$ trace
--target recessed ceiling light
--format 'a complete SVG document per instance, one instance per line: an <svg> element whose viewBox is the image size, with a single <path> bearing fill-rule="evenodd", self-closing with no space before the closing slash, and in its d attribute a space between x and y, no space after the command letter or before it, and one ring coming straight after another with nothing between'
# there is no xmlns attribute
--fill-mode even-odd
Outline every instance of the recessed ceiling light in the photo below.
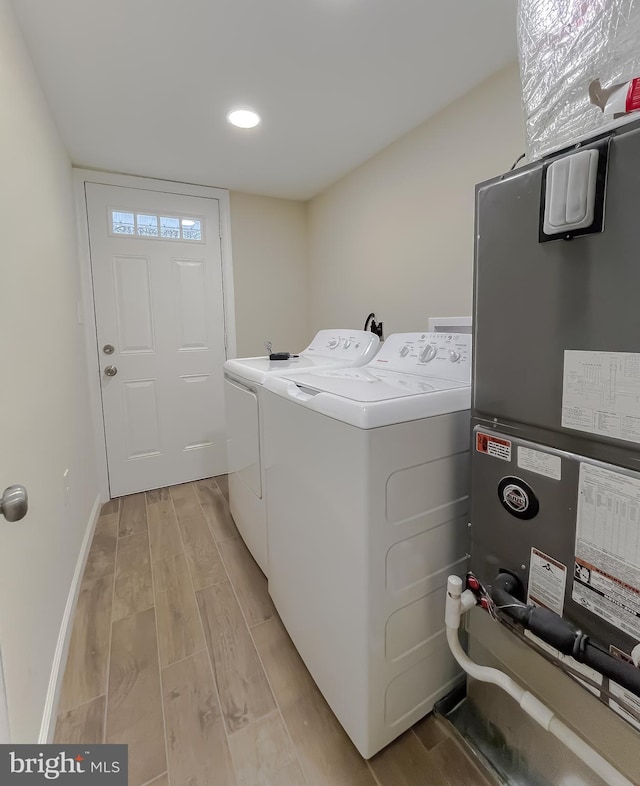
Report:
<svg viewBox="0 0 640 786"><path fill-rule="evenodd" d="M253 128L259 124L261 120L260 115L252 109L246 108L238 108L228 112L227 119L229 123L237 127L245 129Z"/></svg>

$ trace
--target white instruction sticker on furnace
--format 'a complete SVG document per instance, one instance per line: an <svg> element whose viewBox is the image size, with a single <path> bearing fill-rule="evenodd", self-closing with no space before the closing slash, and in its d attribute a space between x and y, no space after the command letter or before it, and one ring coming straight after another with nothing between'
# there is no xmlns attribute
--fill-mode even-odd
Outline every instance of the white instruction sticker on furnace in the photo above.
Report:
<svg viewBox="0 0 640 786"><path fill-rule="evenodd" d="M497 458L510 462L511 460L511 441L481 432L476 432L476 451Z"/></svg>
<svg viewBox="0 0 640 786"><path fill-rule="evenodd" d="M617 702L613 700L610 700L609 705L612 710L637 729L640 730L640 721Z"/></svg>
<svg viewBox="0 0 640 786"><path fill-rule="evenodd" d="M531 548L531 553L527 603L546 608L561 616L563 615L567 569L565 565L557 561L535 548Z"/></svg>
<svg viewBox="0 0 640 786"><path fill-rule="evenodd" d="M640 354L634 353L565 350L564 357L562 415L562 426L603 436L640 443Z"/></svg>
<svg viewBox="0 0 640 786"><path fill-rule="evenodd" d="M609 691L612 696L617 698L619 701L610 700L610 707L618 714L637 729L640 729L640 698L616 683L610 680L609 685ZM621 707L620 700L625 706Z"/></svg>
<svg viewBox="0 0 640 786"><path fill-rule="evenodd" d="M603 677L600 673L589 667L577 661L572 657L563 654L533 634L528 630L524 630L524 636L532 641L540 648L562 663L566 668L568 674L596 696L600 696Z"/></svg>
<svg viewBox="0 0 640 786"><path fill-rule="evenodd" d="M561 457L538 450L518 446L517 451L517 461L518 467L557 480L561 480Z"/></svg>
<svg viewBox="0 0 640 786"><path fill-rule="evenodd" d="M640 638L640 480L618 472L581 462L580 469L577 513L574 579L572 591L573 600L624 632L636 638Z"/></svg>

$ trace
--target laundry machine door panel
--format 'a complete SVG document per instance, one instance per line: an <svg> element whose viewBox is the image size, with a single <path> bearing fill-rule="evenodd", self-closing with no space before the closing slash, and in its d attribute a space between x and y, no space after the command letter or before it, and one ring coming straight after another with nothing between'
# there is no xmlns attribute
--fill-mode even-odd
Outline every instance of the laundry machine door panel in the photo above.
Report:
<svg viewBox="0 0 640 786"><path fill-rule="evenodd" d="M225 382L228 464L230 473L237 473L246 485L258 498L262 498L262 488L260 466L260 439L259 402L257 392L227 378Z"/></svg>

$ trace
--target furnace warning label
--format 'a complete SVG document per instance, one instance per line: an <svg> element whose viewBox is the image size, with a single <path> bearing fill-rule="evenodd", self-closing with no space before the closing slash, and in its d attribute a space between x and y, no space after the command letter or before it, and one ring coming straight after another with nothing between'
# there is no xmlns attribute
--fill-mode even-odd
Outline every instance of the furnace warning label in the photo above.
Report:
<svg viewBox="0 0 640 786"><path fill-rule="evenodd" d="M480 432L476 433L476 448L477 452L484 453L493 457L501 459L510 462L511 460L511 441L500 438Z"/></svg>
<svg viewBox="0 0 640 786"><path fill-rule="evenodd" d="M577 511L574 577L572 599L624 632L636 638L640 637L640 479L581 462Z"/></svg>
<svg viewBox="0 0 640 786"><path fill-rule="evenodd" d="M640 443L640 354L590 351L568 351L564 353L562 416L562 426L603 436Z"/></svg>
<svg viewBox="0 0 640 786"><path fill-rule="evenodd" d="M567 570L566 566L533 547L531 551L530 570L527 603L547 608L561 616L563 612Z"/></svg>

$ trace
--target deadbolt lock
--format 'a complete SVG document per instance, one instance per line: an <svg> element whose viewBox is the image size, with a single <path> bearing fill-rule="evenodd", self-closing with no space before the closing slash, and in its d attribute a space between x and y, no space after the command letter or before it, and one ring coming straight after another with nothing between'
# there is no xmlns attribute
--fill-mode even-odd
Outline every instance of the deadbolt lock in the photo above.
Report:
<svg viewBox="0 0 640 786"><path fill-rule="evenodd" d="M103 348L103 352L108 355L109 355L113 354L115 350L114 346L110 344L106 344Z"/></svg>

